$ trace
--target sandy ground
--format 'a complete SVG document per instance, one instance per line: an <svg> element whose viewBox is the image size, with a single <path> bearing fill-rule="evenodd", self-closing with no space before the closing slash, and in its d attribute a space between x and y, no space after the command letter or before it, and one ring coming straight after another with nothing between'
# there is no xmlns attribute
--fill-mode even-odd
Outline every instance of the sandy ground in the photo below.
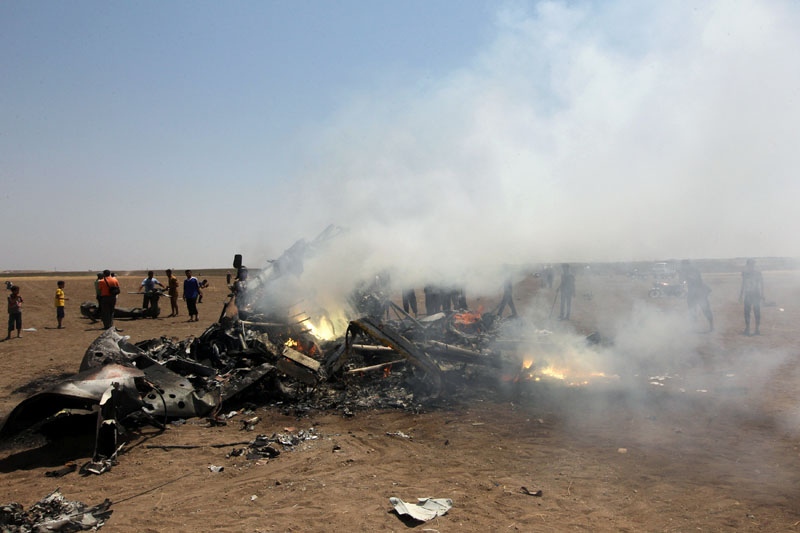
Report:
<svg viewBox="0 0 800 533"><path fill-rule="evenodd" d="M160 433L148 427L108 474L83 478L74 473L60 479L45 478L44 473L71 460L80 464L91 455L91 442L72 437L52 444L11 441L0 446L0 503L16 501L28 506L58 486L68 498L95 504L109 497L115 504L106 531L399 531L411 529L390 511L389 496L451 498L455 504L449 514L414 528L419 531L710 531L729 530L788 531L800 529L800 439L797 428L800 274L792 272L766 272L767 297L778 304L763 309L762 337L741 337L741 307L737 304L738 274L707 275L718 328L713 334L702 333L702 322L673 332L691 339L697 353L647 370L673 376L651 386L641 375L642 386L634 391L611 384L569 387L557 382L523 382L520 395L505 387L477 388L474 400L418 414L395 411L365 411L351 418L321 411L299 419L261 408L257 434L313 426L322 436L272 460L258 462L226 457L227 449L149 450L144 444L208 444L245 440L255 434L240 432L238 424L206 429L198 419ZM78 305L93 298L92 277L66 277L68 304L65 330L56 330L53 297L57 277L15 277L25 301L24 327L38 330L0 344L0 413L4 414L49 379L76 372L85 349L101 330L79 316ZM616 319L645 301L649 281L579 276L578 293L591 292L591 299L576 298L572 325L550 321L540 325L549 329L610 330ZM211 283L200 309L200 323L187 323L183 301L179 318L118 322L133 341L165 335L182 338L199 333L217 318L225 292L223 278L207 276ZM552 293L530 277L517 287L517 305L549 309ZM683 311L686 301L667 299L645 303L666 310ZM123 291L136 290L141 276L121 277ZM140 297L123 293L121 305L140 306ZM519 493L522 487L544 491L540 498ZM410 440L385 435L398 430L414 437ZM209 464L226 466L221 474L208 471Z"/></svg>

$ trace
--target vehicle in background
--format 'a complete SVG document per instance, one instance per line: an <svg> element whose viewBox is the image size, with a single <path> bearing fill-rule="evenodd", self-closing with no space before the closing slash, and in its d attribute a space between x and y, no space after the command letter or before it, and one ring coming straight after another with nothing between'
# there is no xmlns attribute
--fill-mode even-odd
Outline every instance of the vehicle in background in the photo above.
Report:
<svg viewBox="0 0 800 533"><path fill-rule="evenodd" d="M676 278L678 275L677 269L669 263L665 262L658 262L654 264L652 269L653 279L669 279Z"/></svg>
<svg viewBox="0 0 800 533"><path fill-rule="evenodd" d="M652 288L648 292L649 297L653 298L674 297L682 297L686 296L686 282L680 282L655 281L654 280Z"/></svg>

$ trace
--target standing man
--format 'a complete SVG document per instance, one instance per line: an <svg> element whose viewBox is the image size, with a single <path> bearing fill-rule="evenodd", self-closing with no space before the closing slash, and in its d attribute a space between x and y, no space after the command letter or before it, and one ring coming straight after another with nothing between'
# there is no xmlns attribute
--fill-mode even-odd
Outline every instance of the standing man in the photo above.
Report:
<svg viewBox="0 0 800 533"><path fill-rule="evenodd" d="M552 288L554 277L553 268L549 265L545 268L545 280L547 284L548 288Z"/></svg>
<svg viewBox="0 0 800 533"><path fill-rule="evenodd" d="M750 337L750 312L752 308L755 319L755 326L754 335L760 335L760 304L764 299L763 277L760 271L755 270L755 259L748 259L746 262L746 267L742 274L742 281L739 298L740 304L744 299L744 314L746 327L743 334Z"/></svg>
<svg viewBox="0 0 800 533"><path fill-rule="evenodd" d="M167 288L170 299L171 307L171 313L168 317L178 316L179 312L178 303L178 282L177 277L173 276L173 271L167 268L166 273L168 280L168 284Z"/></svg>
<svg viewBox="0 0 800 533"><path fill-rule="evenodd" d="M162 288L166 287L156 279L155 280L153 271L148 271L147 276L140 284L139 292L144 291L142 307L145 311L149 308L152 302L153 297L151 291L154 291L156 284Z"/></svg>
<svg viewBox="0 0 800 533"><path fill-rule="evenodd" d="M575 276L570 271L570 265L565 262L562 266L562 272L560 284L556 291L560 293L560 311L559 320L570 320L571 308L571 301L575 294Z"/></svg>
<svg viewBox="0 0 800 533"><path fill-rule="evenodd" d="M428 316L432 315L441 311L441 303L438 294L438 290L435 286L431 285L424 286L426 313Z"/></svg>
<svg viewBox="0 0 800 533"><path fill-rule="evenodd" d="M94 285L98 309L99 311L100 305L100 298L101 294L99 285L100 281L103 277L103 273L97 273L96 280L94 281Z"/></svg>
<svg viewBox="0 0 800 533"><path fill-rule="evenodd" d="M187 307L190 318L189 321L199 321L199 316L197 308L197 300L200 290L199 282L192 274L191 270L186 270L185 272L186 278L183 284L183 297L186 302Z"/></svg>
<svg viewBox="0 0 800 533"><path fill-rule="evenodd" d="M511 311L510 318L516 318L517 314L513 300L513 287L511 275L509 274L504 283L502 300L495 315L499 316L500 318L505 308L507 304Z"/></svg>
<svg viewBox="0 0 800 533"><path fill-rule="evenodd" d="M414 288L410 288L402 291L402 297L403 309L407 314L411 310L416 318L417 316L418 309L417 306L417 300Z"/></svg>
<svg viewBox="0 0 800 533"><path fill-rule="evenodd" d="M57 322L58 324L57 329L62 329L62 322L65 315L65 300L67 299L64 292L65 282L63 281L57 281L57 288L55 294L55 304L57 315Z"/></svg>
<svg viewBox="0 0 800 533"><path fill-rule="evenodd" d="M441 307L442 312L449 313L452 308L452 293L450 288L446 285L439 286L439 300Z"/></svg>
<svg viewBox="0 0 800 533"><path fill-rule="evenodd" d="M681 261L681 280L685 282L687 286L687 304L690 311L694 311L699 306L709 324L709 332L713 331L713 317L708 299L711 289L703 282L701 274L698 268L691 264L689 260L685 259Z"/></svg>
<svg viewBox="0 0 800 533"><path fill-rule="evenodd" d="M100 314L104 329L113 327L114 310L117 296L120 292L119 283L117 279L111 276L111 272L107 269L102 272L102 279L99 280L98 285L100 293Z"/></svg>
<svg viewBox="0 0 800 533"><path fill-rule="evenodd" d="M454 291L452 296L453 300L454 307L459 310L466 310L468 309L464 286L459 285Z"/></svg>

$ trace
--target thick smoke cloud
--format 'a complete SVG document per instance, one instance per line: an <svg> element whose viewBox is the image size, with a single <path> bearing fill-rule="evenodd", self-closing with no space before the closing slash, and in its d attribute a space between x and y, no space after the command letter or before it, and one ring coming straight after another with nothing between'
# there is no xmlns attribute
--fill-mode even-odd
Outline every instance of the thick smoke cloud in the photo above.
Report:
<svg viewBox="0 0 800 533"><path fill-rule="evenodd" d="M394 80L357 94L322 129L296 182L303 184L288 206L303 206L304 216L290 218L297 235L312 235L331 221L351 228L346 263L361 274L390 263L411 282L435 278L484 280L503 263L799 254L797 242L791 235L800 220L795 204L800 188L800 152L796 148L796 124L800 123L800 65L793 56L800 47L800 6L790 2L542 3L529 8L505 8L496 15L494 37L484 51L460 69L438 76ZM485 286L495 288L497 275Z"/></svg>

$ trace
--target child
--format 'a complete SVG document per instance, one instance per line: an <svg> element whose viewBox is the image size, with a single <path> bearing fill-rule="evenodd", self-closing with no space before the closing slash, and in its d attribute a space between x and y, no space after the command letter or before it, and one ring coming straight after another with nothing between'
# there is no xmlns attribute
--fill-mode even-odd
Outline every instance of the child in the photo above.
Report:
<svg viewBox="0 0 800 533"><path fill-rule="evenodd" d="M197 303L202 303L203 299L203 293L202 289L208 288L209 284L206 278L199 284L199 288L200 290L198 292L199 294Z"/></svg>
<svg viewBox="0 0 800 533"><path fill-rule="evenodd" d="M69 299L66 298L63 290L65 285L65 281L57 281L57 289L55 295L55 299L56 315L58 323L58 329L62 329L62 321L65 315L65 300Z"/></svg>
<svg viewBox="0 0 800 533"><path fill-rule="evenodd" d="M9 315L8 326L8 333L6 340L11 339L11 333L16 325L17 337L21 338L22 322L22 307L23 300L19 293L19 287L15 285L11 287L11 293L8 297L8 311Z"/></svg>

